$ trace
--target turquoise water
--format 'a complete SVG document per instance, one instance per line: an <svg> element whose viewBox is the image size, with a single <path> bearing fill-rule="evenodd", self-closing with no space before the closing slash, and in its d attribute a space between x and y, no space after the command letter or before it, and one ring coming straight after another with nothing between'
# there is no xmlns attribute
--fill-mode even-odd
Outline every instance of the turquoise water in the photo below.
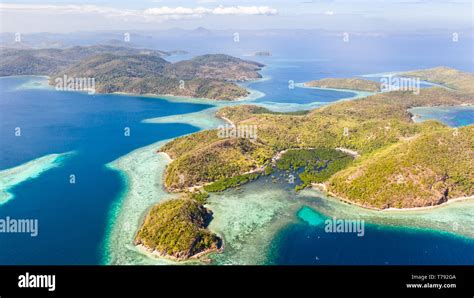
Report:
<svg viewBox="0 0 474 298"><path fill-rule="evenodd" d="M414 120L418 122L430 119L438 120L452 127L459 127L468 125L474 123L474 106L463 106L459 107L418 107L410 109L410 112L415 115Z"/></svg>
<svg viewBox="0 0 474 298"><path fill-rule="evenodd" d="M327 217L308 207L302 207L297 214L300 222L286 226L275 239L273 245L273 250L270 255L271 263L278 264L346 265L432 265L455 264L459 265L474 264L474 240L434 230L387 226L367 222L364 226L364 234L361 238L355 233L329 233L325 231L325 221Z"/></svg>
<svg viewBox="0 0 474 298"><path fill-rule="evenodd" d="M297 216L299 218L309 225L312 226L318 226L323 224L326 219L325 217L308 207L303 207L298 211Z"/></svg>
<svg viewBox="0 0 474 298"><path fill-rule="evenodd" d="M162 157L154 154L159 142L218 125L210 112L215 104L209 101L167 100L158 98L116 95L91 95L68 92L58 92L45 87L45 79L36 77L0 78L0 195L9 197L0 204L0 217L39 219L39 236L34 238L21 234L0 234L0 264L99 264L103 262L118 264L150 264L161 263L133 250L132 239L137 224L148 207L167 196L160 188L159 175L152 175L155 170L162 170L165 164ZM311 196L296 195L291 187L282 187L260 179L255 183L211 197L209 206L216 214L210 228L221 234L226 242L226 252L212 257L216 264L317 264L316 257L324 264L378 263L382 264L413 263L472 263L472 243L465 239L474 237L461 223L470 223L473 206L453 207L420 215L405 214L393 216L365 214L367 223L367 241L347 235L330 236L321 235L322 220L335 215L349 217L366 211L348 209L343 205ZM290 81L296 84L325 77L342 77L390 71L447 65L466 70L471 62L469 43L461 42L446 52L444 38L436 41L419 38L412 40L356 40L342 48L339 43L322 38L289 41L244 38L240 44L217 41L192 50L190 55L213 52L225 52L249 59L257 59L268 65L262 72L265 79L245 85L264 94L255 100L232 104L255 103L281 110L306 109L354 97L354 92L300 88L290 88ZM472 124L472 110L450 110L430 116L453 126ZM273 57L246 57L242 55L262 47L273 52ZM134 187L124 176L124 169L139 174ZM457 217L461 219L459 231L449 228ZM419 49L428 44L434 49L429 55ZM130 137L123 136L125 128L130 128ZM21 137L15 136L15 128L21 128ZM151 144L145 151L130 152ZM169 48L182 48L178 41ZM72 174L76 183L70 183ZM448 246L453 248L449 257ZM317 235L325 239L322 244ZM145 159L147 167L140 164ZM395 230L391 226L404 227ZM131 190L133 201L128 196Z"/></svg>
<svg viewBox="0 0 474 298"><path fill-rule="evenodd" d="M8 185L11 198L0 206L0 218L38 219L39 233L36 238L25 234L12 234L0 233L0 264L97 264L101 262L104 236L108 227L109 210L124 186L118 172L107 168L106 164L133 150L158 141L197 131L198 127L182 124L154 124L140 123L145 118L190 113L209 108L208 104L172 103L162 99L113 95L91 95L69 92L59 92L45 88L23 89L21 85L31 82L30 78L0 78L0 141L0 185ZM53 153L61 155L70 152L74 153L59 161L46 157ZM23 164L19 171L9 173L7 169ZM21 128L21 136L14 136L16 127ZM126 137L123 130L130 127L130 136ZM74 175L75 183L70 184L71 175ZM44 82L44 79L32 79L36 82ZM42 84L31 84L27 86L38 87ZM24 175L36 178L23 179Z"/></svg>
<svg viewBox="0 0 474 298"><path fill-rule="evenodd" d="M39 219L39 237L30 237L24 234L0 234L0 264L92 264L103 263L104 257L104 242L110 241L107 237L116 214L111 212L126 186L121 174L108 164L133 150L161 140L170 139L219 124L210 113L195 116L208 118L203 126L191 116L187 124L179 123L187 118L178 116L206 110L214 106L208 104L173 101L150 97L139 97L119 95L90 95L83 93L59 92L47 87L45 77L12 77L0 79L1 113L0 183L3 187L0 208L0 218ZM147 206L143 206L138 215L146 211ZM20 135L14 135L20 128Z"/></svg>

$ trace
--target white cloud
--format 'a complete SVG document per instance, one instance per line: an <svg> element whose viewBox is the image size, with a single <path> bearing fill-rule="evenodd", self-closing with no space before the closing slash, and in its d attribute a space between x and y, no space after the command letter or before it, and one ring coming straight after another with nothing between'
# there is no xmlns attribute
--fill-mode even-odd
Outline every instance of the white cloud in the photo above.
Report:
<svg viewBox="0 0 474 298"><path fill-rule="evenodd" d="M226 7L220 6L216 8L214 8L212 13L215 14L221 14L236 15L240 14L253 15L275 15L278 13L276 9L271 8L267 6L248 6Z"/></svg>
<svg viewBox="0 0 474 298"><path fill-rule="evenodd" d="M180 15L189 16L201 16L209 14L216 15L275 15L278 13L276 9L271 8L267 6L233 6L227 7L223 6L219 6L215 8L208 8L200 7L192 8L180 7L172 8L164 6L165 7L160 7L147 9L143 12L147 15L169 16L171 15L176 16Z"/></svg>
<svg viewBox="0 0 474 298"><path fill-rule="evenodd" d="M204 8L202 7L194 8L190 8L180 7L172 8L164 6L165 7L160 7L147 9L144 11L145 15L156 15L160 16L165 15L201 15L205 14L209 12L209 9Z"/></svg>
<svg viewBox="0 0 474 298"><path fill-rule="evenodd" d="M100 15L106 17L131 18L135 17L145 19L148 21L161 21L169 19L174 19L200 17L207 15L275 15L279 12L275 9L265 6L220 6L213 8L197 7L193 8L187 7L177 7L171 8L166 6L139 10L123 9L93 5L54 5L16 4L0 3L0 13L36 13L59 14L81 14Z"/></svg>
<svg viewBox="0 0 474 298"><path fill-rule="evenodd" d="M73 13L78 14L97 14L106 16L111 17L117 17L136 16L140 15L140 12L135 10L121 9L92 5L47 5L25 4L16 4L0 3L0 12L21 12L32 13L30 12L38 13L61 14L69 14Z"/></svg>

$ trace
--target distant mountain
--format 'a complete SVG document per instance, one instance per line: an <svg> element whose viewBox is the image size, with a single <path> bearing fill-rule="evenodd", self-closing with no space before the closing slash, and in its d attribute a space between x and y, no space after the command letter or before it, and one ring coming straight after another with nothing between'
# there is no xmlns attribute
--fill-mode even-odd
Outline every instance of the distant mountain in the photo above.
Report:
<svg viewBox="0 0 474 298"><path fill-rule="evenodd" d="M213 34L212 31L203 27L199 27L191 31L186 33L187 36L200 36L205 37L210 36Z"/></svg>
<svg viewBox="0 0 474 298"><path fill-rule="evenodd" d="M154 54L135 54L129 55L101 54L83 59L71 66L58 72L51 76L51 84L54 84L56 77L95 78L95 91L99 93L126 92L124 93L141 94L172 95L214 99L231 100L246 96L248 92L233 82L254 79L261 77L257 71L264 65L254 62L248 61L222 54L198 56L190 60L182 61L173 64Z"/></svg>
<svg viewBox="0 0 474 298"><path fill-rule="evenodd" d="M166 51L171 55L183 55L188 54L188 52L183 50L172 50L170 51Z"/></svg>

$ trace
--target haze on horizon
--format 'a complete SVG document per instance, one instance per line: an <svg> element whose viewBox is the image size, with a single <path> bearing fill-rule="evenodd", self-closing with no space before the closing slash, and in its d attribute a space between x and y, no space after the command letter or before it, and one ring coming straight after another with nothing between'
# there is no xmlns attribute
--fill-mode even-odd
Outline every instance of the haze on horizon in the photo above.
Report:
<svg viewBox="0 0 474 298"><path fill-rule="evenodd" d="M51 0L47 1L23 0L6 0L0 3L0 32L20 32L24 33L43 32L61 33L83 31L132 30L162 30L174 28L191 29L201 27L212 29L313 29L336 30L385 31L409 31L431 29L473 29L473 4L471 0L387 0L375 1L363 0L359 1L349 0L302 0L296 1L274 0L253 1L245 0L238 1L230 0L138 0L134 1L114 0Z"/></svg>

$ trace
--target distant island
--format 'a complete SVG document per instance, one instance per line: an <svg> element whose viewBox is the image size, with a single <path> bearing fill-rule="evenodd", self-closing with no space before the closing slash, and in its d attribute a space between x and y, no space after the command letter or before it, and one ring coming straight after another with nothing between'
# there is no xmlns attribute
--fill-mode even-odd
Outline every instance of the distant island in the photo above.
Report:
<svg viewBox="0 0 474 298"><path fill-rule="evenodd" d="M258 72L264 65L256 62L248 61L222 54L202 55L189 60L171 63L162 58L170 54L168 52L112 46L75 47L67 49L9 50L1 52L0 75L4 76L19 75L50 75L50 84L54 86L57 78L95 78L95 93L107 93L120 92L134 94L172 95L223 100L235 100L246 96L250 93L244 88L235 83L239 81L255 80L262 77Z"/></svg>
<svg viewBox="0 0 474 298"><path fill-rule="evenodd" d="M108 45L95 45L91 46L78 46L62 49L57 48L39 49L22 49L5 47L0 50L0 76L31 75L43 75L50 76L62 71L84 59L103 54L112 54L120 56L133 55L147 55L155 57L165 57L171 54L161 51L135 48L122 46Z"/></svg>
<svg viewBox="0 0 474 298"><path fill-rule="evenodd" d="M474 93L474 74L443 66L439 67L433 68L432 69L412 71L408 72L403 72L398 74L399 76L408 77L412 77L422 79L420 80L436 83L461 92Z"/></svg>
<svg viewBox="0 0 474 298"><path fill-rule="evenodd" d="M270 56L272 55L271 52L267 51L258 51L260 52L256 52L252 55L255 56Z"/></svg>
<svg viewBox="0 0 474 298"><path fill-rule="evenodd" d="M381 91L381 84L378 82L357 78L326 78L324 79L311 81L304 83L304 86L309 87L329 88L338 89L345 89L352 90L373 92L377 92Z"/></svg>

